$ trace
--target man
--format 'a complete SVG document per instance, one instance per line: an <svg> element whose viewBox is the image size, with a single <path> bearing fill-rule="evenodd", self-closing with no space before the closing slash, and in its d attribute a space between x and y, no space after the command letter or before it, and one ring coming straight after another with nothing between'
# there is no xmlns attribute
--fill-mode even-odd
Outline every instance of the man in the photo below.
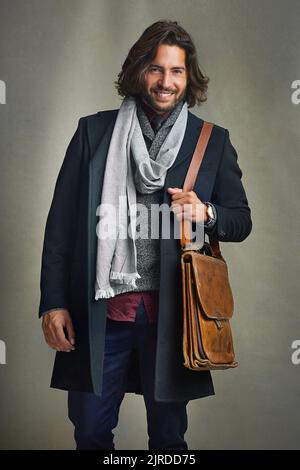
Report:
<svg viewBox="0 0 300 470"><path fill-rule="evenodd" d="M42 259L40 316L46 341L56 354L51 387L68 390L69 417L74 424L77 449L114 449L112 429L117 425L120 406L126 391L143 395L147 412L149 449L188 449L184 436L187 429L187 401L215 394L210 371L198 373L184 367L182 353L182 326L180 262L179 240L172 236L155 238L119 237L102 238L104 217L100 209L108 204L113 208L118 205L118 198L124 196L126 205L116 228L119 233L121 226L134 234L137 227L137 214L128 210L131 201L149 209L152 204L169 204L176 221L186 217L192 222L204 222L205 232L224 242L240 242L248 236L252 227L250 210L241 180L242 174L237 162L237 155L230 141L228 130L215 124L192 192L185 192L181 190L204 121L186 109L205 101L208 80L199 69L194 45L190 36L177 22L159 21L147 28L129 52L116 83L119 94L125 97L120 109L105 111L82 118L68 148L57 181L47 221ZM141 210L140 227L147 221ZM192 210L185 213L187 203ZM107 216L112 221L112 209Z"/></svg>

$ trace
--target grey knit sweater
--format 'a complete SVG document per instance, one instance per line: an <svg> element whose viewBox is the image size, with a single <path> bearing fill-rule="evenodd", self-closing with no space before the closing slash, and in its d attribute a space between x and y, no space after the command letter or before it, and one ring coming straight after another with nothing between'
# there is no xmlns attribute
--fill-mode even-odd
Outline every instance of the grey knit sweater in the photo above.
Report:
<svg viewBox="0 0 300 470"><path fill-rule="evenodd" d="M146 221L144 217L148 216L148 234L147 238L136 238L137 260L137 270L142 278L136 280L137 289L131 289L135 291L152 290L159 289L160 279L160 243L159 238L151 238L151 204L161 204L163 200L163 188L151 194L142 194L137 191L137 204L142 204L147 207L147 216L141 212L137 212L137 231L141 230ZM179 114L184 103L183 100L178 103L157 132L154 132L147 116L137 99L137 114L149 153L150 158L156 158L160 148L171 129ZM154 232L158 233L158 226Z"/></svg>

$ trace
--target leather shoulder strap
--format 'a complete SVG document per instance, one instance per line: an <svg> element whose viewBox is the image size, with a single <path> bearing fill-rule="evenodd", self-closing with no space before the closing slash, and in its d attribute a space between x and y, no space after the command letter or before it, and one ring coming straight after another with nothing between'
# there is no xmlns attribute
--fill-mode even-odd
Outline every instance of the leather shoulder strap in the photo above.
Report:
<svg viewBox="0 0 300 470"><path fill-rule="evenodd" d="M192 159L190 164L185 178L183 187L183 191L190 191L193 189L204 155L207 146L213 127L213 123L211 123L204 121L198 140Z"/></svg>
<svg viewBox="0 0 300 470"><path fill-rule="evenodd" d="M209 140L214 124L206 121L204 121L198 140L192 159L185 178L183 187L183 191L189 191L193 190L195 183ZM191 238L185 235L191 233L191 223L188 219L183 219L181 223L181 237L180 235L182 249L186 244L191 244ZM218 240L209 235L210 244L213 251L214 255L218 257L222 257L220 250L219 244Z"/></svg>

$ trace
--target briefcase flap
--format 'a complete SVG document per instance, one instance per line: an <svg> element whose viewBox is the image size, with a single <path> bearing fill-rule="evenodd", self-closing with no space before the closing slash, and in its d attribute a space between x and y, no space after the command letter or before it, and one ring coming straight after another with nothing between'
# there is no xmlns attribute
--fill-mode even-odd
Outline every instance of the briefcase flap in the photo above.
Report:
<svg viewBox="0 0 300 470"><path fill-rule="evenodd" d="M195 251L189 251L184 254L184 262L191 262L194 283L195 283L198 300L202 307L206 316L211 319L221 320L231 318L233 314L234 304L233 297L229 281L227 265L226 262L214 257L202 254Z"/></svg>

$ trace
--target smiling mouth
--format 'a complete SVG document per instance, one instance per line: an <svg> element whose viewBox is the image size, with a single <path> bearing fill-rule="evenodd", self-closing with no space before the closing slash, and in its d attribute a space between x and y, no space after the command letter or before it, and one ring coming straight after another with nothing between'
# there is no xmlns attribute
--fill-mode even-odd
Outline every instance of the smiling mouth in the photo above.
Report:
<svg viewBox="0 0 300 470"><path fill-rule="evenodd" d="M154 91L155 95L161 98L164 98L172 96L175 93L171 92L166 92L158 91Z"/></svg>

